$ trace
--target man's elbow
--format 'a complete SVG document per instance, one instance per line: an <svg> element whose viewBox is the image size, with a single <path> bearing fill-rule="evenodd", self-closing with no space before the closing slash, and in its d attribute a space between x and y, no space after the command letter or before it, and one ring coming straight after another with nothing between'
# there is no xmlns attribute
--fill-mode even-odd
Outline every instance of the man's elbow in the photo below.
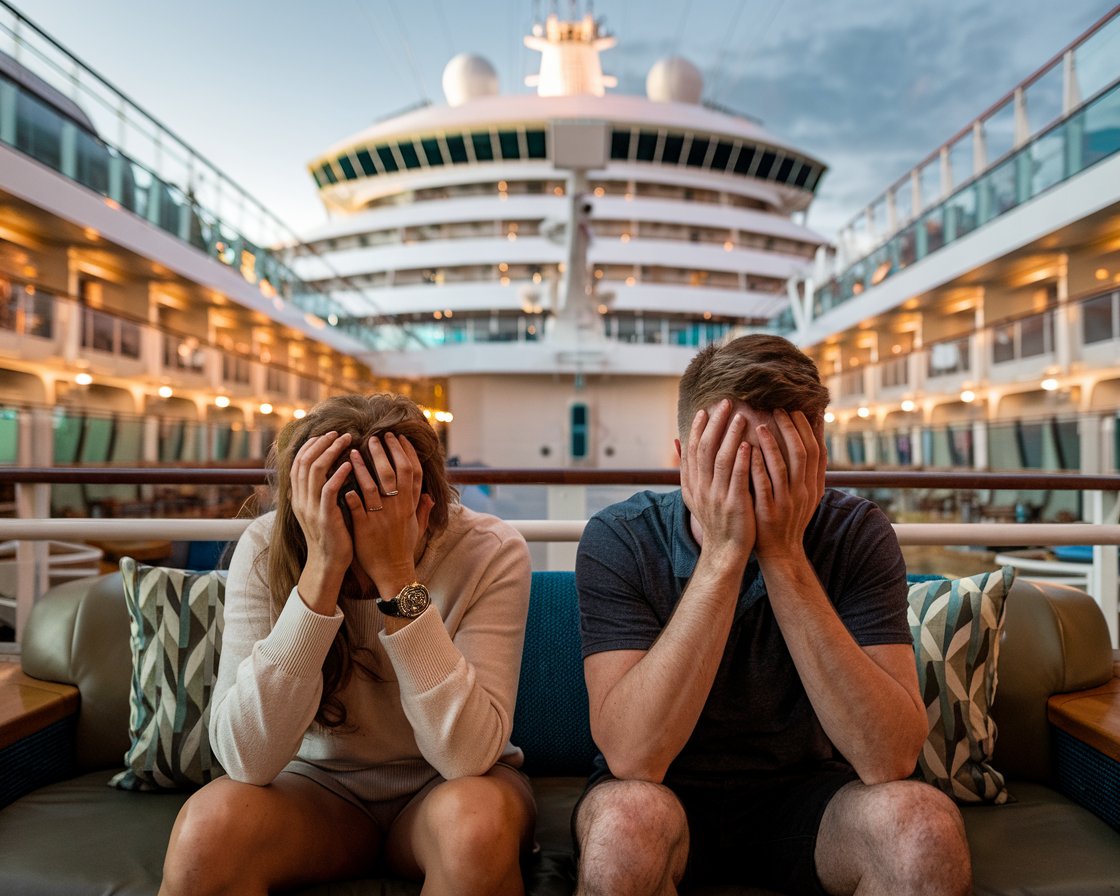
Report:
<svg viewBox="0 0 1120 896"><path fill-rule="evenodd" d="M852 764L863 783L868 786L907 779L913 775L917 765L919 755L926 738L924 724L920 732L900 742L896 742L891 749L878 749L867 756L864 761Z"/></svg>
<svg viewBox="0 0 1120 896"><path fill-rule="evenodd" d="M647 783L662 784L668 769L668 763L660 761L655 757L647 755L639 755L632 751L626 750L620 750L614 751L604 750L604 757L611 773L616 779L639 781Z"/></svg>

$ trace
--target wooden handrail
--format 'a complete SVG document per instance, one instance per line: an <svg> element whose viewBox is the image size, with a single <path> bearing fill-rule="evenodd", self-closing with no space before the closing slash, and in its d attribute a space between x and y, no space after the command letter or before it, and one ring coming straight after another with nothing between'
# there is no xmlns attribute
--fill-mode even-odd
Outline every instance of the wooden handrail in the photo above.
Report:
<svg viewBox="0 0 1120 896"><path fill-rule="evenodd" d="M926 471L900 470L832 470L826 474L826 484L839 488L869 488L874 487L972 489L1079 490L1120 491L1120 475L1040 472ZM218 485L263 485L267 483L267 471L262 468L152 467L123 467L0 467L0 483L61 484ZM679 471L675 469L506 468L454 466L447 469L449 480L456 485L499 484L518 485L659 485L674 486L679 484Z"/></svg>

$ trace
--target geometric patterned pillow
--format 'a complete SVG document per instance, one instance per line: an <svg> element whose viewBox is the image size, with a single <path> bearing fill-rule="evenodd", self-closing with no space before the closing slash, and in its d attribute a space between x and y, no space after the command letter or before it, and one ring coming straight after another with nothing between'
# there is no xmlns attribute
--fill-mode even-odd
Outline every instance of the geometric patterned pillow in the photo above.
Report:
<svg viewBox="0 0 1120 896"><path fill-rule="evenodd" d="M220 571L197 572L140 565L126 556L119 561L130 618L132 665L130 704L130 746L124 757L126 769L111 778L110 785L126 790L194 789L225 773L210 751L208 729L211 695L216 678L221 645L226 572Z"/></svg>
<svg viewBox="0 0 1120 896"><path fill-rule="evenodd" d="M920 690L926 707L929 732L918 761L921 778L961 803L1005 803L1009 797L1002 774L991 766L997 731L990 714L997 687L997 660L1004 618L1005 600L1014 578L1014 568L1005 566L999 571L961 578L917 582L909 586L909 622L913 636Z"/></svg>

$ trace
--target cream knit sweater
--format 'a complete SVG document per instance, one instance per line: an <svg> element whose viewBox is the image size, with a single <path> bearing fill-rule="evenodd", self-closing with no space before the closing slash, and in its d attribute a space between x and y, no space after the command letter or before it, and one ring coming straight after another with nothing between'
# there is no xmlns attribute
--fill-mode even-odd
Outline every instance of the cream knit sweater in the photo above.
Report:
<svg viewBox="0 0 1120 896"><path fill-rule="evenodd" d="M210 735L216 756L234 780L262 785L271 782L294 757L325 770L361 800L385 800L416 791L436 773L448 779L485 773L498 759L520 766L523 753L510 743L530 585L530 556L519 532L497 518L453 504L447 529L429 544L417 568L417 579L428 587L433 603L424 613L394 635L386 634L374 600L344 601L332 618L310 611L294 588L278 616L271 605L262 558L275 514L264 515L249 526L235 549L227 582L223 642L210 719ZM322 666L330 645L345 619L352 642L368 650L363 659L376 670L378 681L356 671L341 696L349 712L346 726L328 730L313 722L322 692Z"/></svg>

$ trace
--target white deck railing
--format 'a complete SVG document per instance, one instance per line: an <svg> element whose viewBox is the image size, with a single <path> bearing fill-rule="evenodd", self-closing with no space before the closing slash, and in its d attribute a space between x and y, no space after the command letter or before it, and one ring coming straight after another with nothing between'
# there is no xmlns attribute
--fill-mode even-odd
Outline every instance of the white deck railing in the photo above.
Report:
<svg viewBox="0 0 1120 896"><path fill-rule="evenodd" d="M893 526L902 545L962 546L1037 545L1094 545L1092 564L1040 564L1035 560L1021 562L1013 556L1001 555L1001 560L1017 565L1022 576L1072 582L1081 585L1098 600L1109 624L1114 647L1118 645L1120 583L1118 579L1118 546L1120 542L1120 523L1023 524L899 523ZM50 584L49 547L50 542L104 542L159 539L171 541L231 541L237 539L252 520L243 519L24 519L0 519L0 541L19 540L14 570L18 573L18 590L13 600L17 634L36 600ZM572 545L579 540L587 520L525 520L509 520L529 542ZM563 559L557 568L571 568Z"/></svg>

